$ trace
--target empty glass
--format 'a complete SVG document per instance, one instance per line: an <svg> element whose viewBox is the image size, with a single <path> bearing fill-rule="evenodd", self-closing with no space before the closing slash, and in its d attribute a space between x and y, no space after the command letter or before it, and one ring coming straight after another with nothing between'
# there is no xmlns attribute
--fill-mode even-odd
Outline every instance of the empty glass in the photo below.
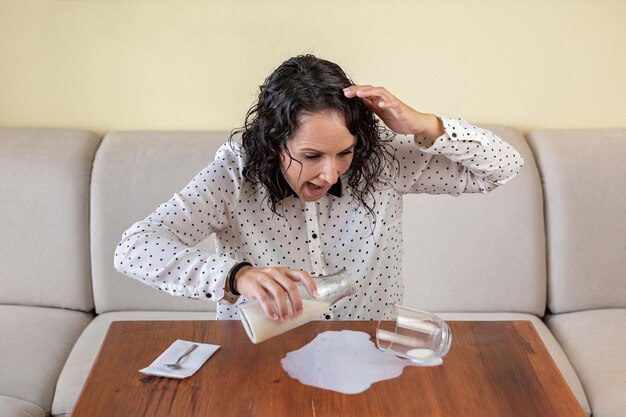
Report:
<svg viewBox="0 0 626 417"><path fill-rule="evenodd" d="M302 297L303 307L303 313L297 317L293 312L289 303L289 317L284 321L271 319L267 317L260 304L256 301L246 301L238 306L241 321L252 343L259 343L316 319L330 307L345 297L356 294L356 286L344 269L336 274L326 276L312 277L316 285L318 295L314 297L310 296L304 287L299 284L299 291Z"/></svg>
<svg viewBox="0 0 626 417"><path fill-rule="evenodd" d="M435 314L398 305L388 305L384 310L378 323L376 334L376 342L379 349L392 353L398 356L410 359L414 362L426 365L437 365L443 363L442 359L449 351L452 337L448 325Z"/></svg>

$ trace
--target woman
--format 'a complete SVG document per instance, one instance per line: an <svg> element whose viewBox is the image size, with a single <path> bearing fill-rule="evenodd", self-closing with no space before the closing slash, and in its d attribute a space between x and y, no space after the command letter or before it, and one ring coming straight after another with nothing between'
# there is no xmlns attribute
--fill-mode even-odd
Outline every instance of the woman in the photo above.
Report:
<svg viewBox="0 0 626 417"><path fill-rule="evenodd" d="M295 284L300 281L312 295L316 290L311 276L331 274L345 267L358 286L357 294L328 309L325 319L377 319L385 305L402 301L402 195L406 193L459 194L467 192L488 192L515 176L523 164L519 153L491 132L457 120L417 112L381 87L354 85L337 64L308 55L291 58L279 66L260 88L258 102L248 111L245 126L231 135L241 134L241 146L232 140L219 149L214 160L183 189L144 220L137 223L125 232L115 254L116 270L173 295L196 298L205 296L217 302L217 319L238 318L234 303L241 298L258 300L269 318L286 319L290 309L301 315L303 305ZM194 247L211 234L215 236L217 253L211 256ZM379 120L395 133L410 136L397 136L379 125Z"/></svg>

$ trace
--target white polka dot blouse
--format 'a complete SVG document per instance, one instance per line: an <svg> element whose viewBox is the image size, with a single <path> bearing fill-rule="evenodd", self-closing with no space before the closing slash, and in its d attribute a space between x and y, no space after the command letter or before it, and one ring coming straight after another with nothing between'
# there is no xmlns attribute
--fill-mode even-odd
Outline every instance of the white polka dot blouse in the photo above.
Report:
<svg viewBox="0 0 626 417"><path fill-rule="evenodd" d="M340 320L377 320L385 304L402 302L403 291L402 270L402 194L421 193L459 195L463 193L488 192L514 178L524 163L518 152L490 131L473 126L463 120L442 118L445 133L428 148L419 137L397 135L391 143L398 163L390 164L385 172L394 178L373 192L375 202L374 217L354 199L346 181L340 181L340 192L327 195L315 202L303 202L294 194L281 201L275 215L267 206L267 191L260 185L253 185L242 178L243 160L238 144L225 144L218 151L215 159L182 190L160 206L145 219L134 224L124 233L115 253L115 267L120 272L172 295L194 298L207 297L217 303L217 319L238 319L236 304L244 299L225 291L225 281L231 268L240 262L246 261L256 266L280 266L307 271L313 276L334 273L345 267L358 288L357 294L334 305L320 318ZM195 246L210 236L215 239L216 254L205 253Z"/></svg>

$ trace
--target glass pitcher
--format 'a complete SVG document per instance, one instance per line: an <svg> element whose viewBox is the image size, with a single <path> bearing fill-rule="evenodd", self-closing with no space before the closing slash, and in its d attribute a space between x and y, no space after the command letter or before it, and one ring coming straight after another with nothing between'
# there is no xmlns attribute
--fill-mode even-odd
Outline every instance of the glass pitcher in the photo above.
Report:
<svg viewBox="0 0 626 417"><path fill-rule="evenodd" d="M243 325L251 341L256 344L283 333L316 319L330 307L342 299L356 293L356 286L345 269L337 273L325 276L312 277L317 287L317 296L313 297L299 284L303 307L303 313L299 316L294 314L289 304L289 317L285 320L273 320L267 317L258 301L247 301L238 305L239 314Z"/></svg>

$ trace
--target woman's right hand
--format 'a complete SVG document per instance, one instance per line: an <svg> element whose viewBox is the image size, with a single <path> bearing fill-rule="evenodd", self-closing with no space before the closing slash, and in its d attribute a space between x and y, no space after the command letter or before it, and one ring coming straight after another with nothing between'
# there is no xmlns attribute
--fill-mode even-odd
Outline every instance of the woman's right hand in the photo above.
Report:
<svg viewBox="0 0 626 417"><path fill-rule="evenodd" d="M244 266L237 273L234 280L236 290L248 300L257 300L268 317L274 320L286 320L289 314L288 302L290 302L293 311L298 315L302 314L303 310L302 298L295 284L300 281L312 296L316 296L316 286L309 274L303 271L291 269L284 267L262 267Z"/></svg>

